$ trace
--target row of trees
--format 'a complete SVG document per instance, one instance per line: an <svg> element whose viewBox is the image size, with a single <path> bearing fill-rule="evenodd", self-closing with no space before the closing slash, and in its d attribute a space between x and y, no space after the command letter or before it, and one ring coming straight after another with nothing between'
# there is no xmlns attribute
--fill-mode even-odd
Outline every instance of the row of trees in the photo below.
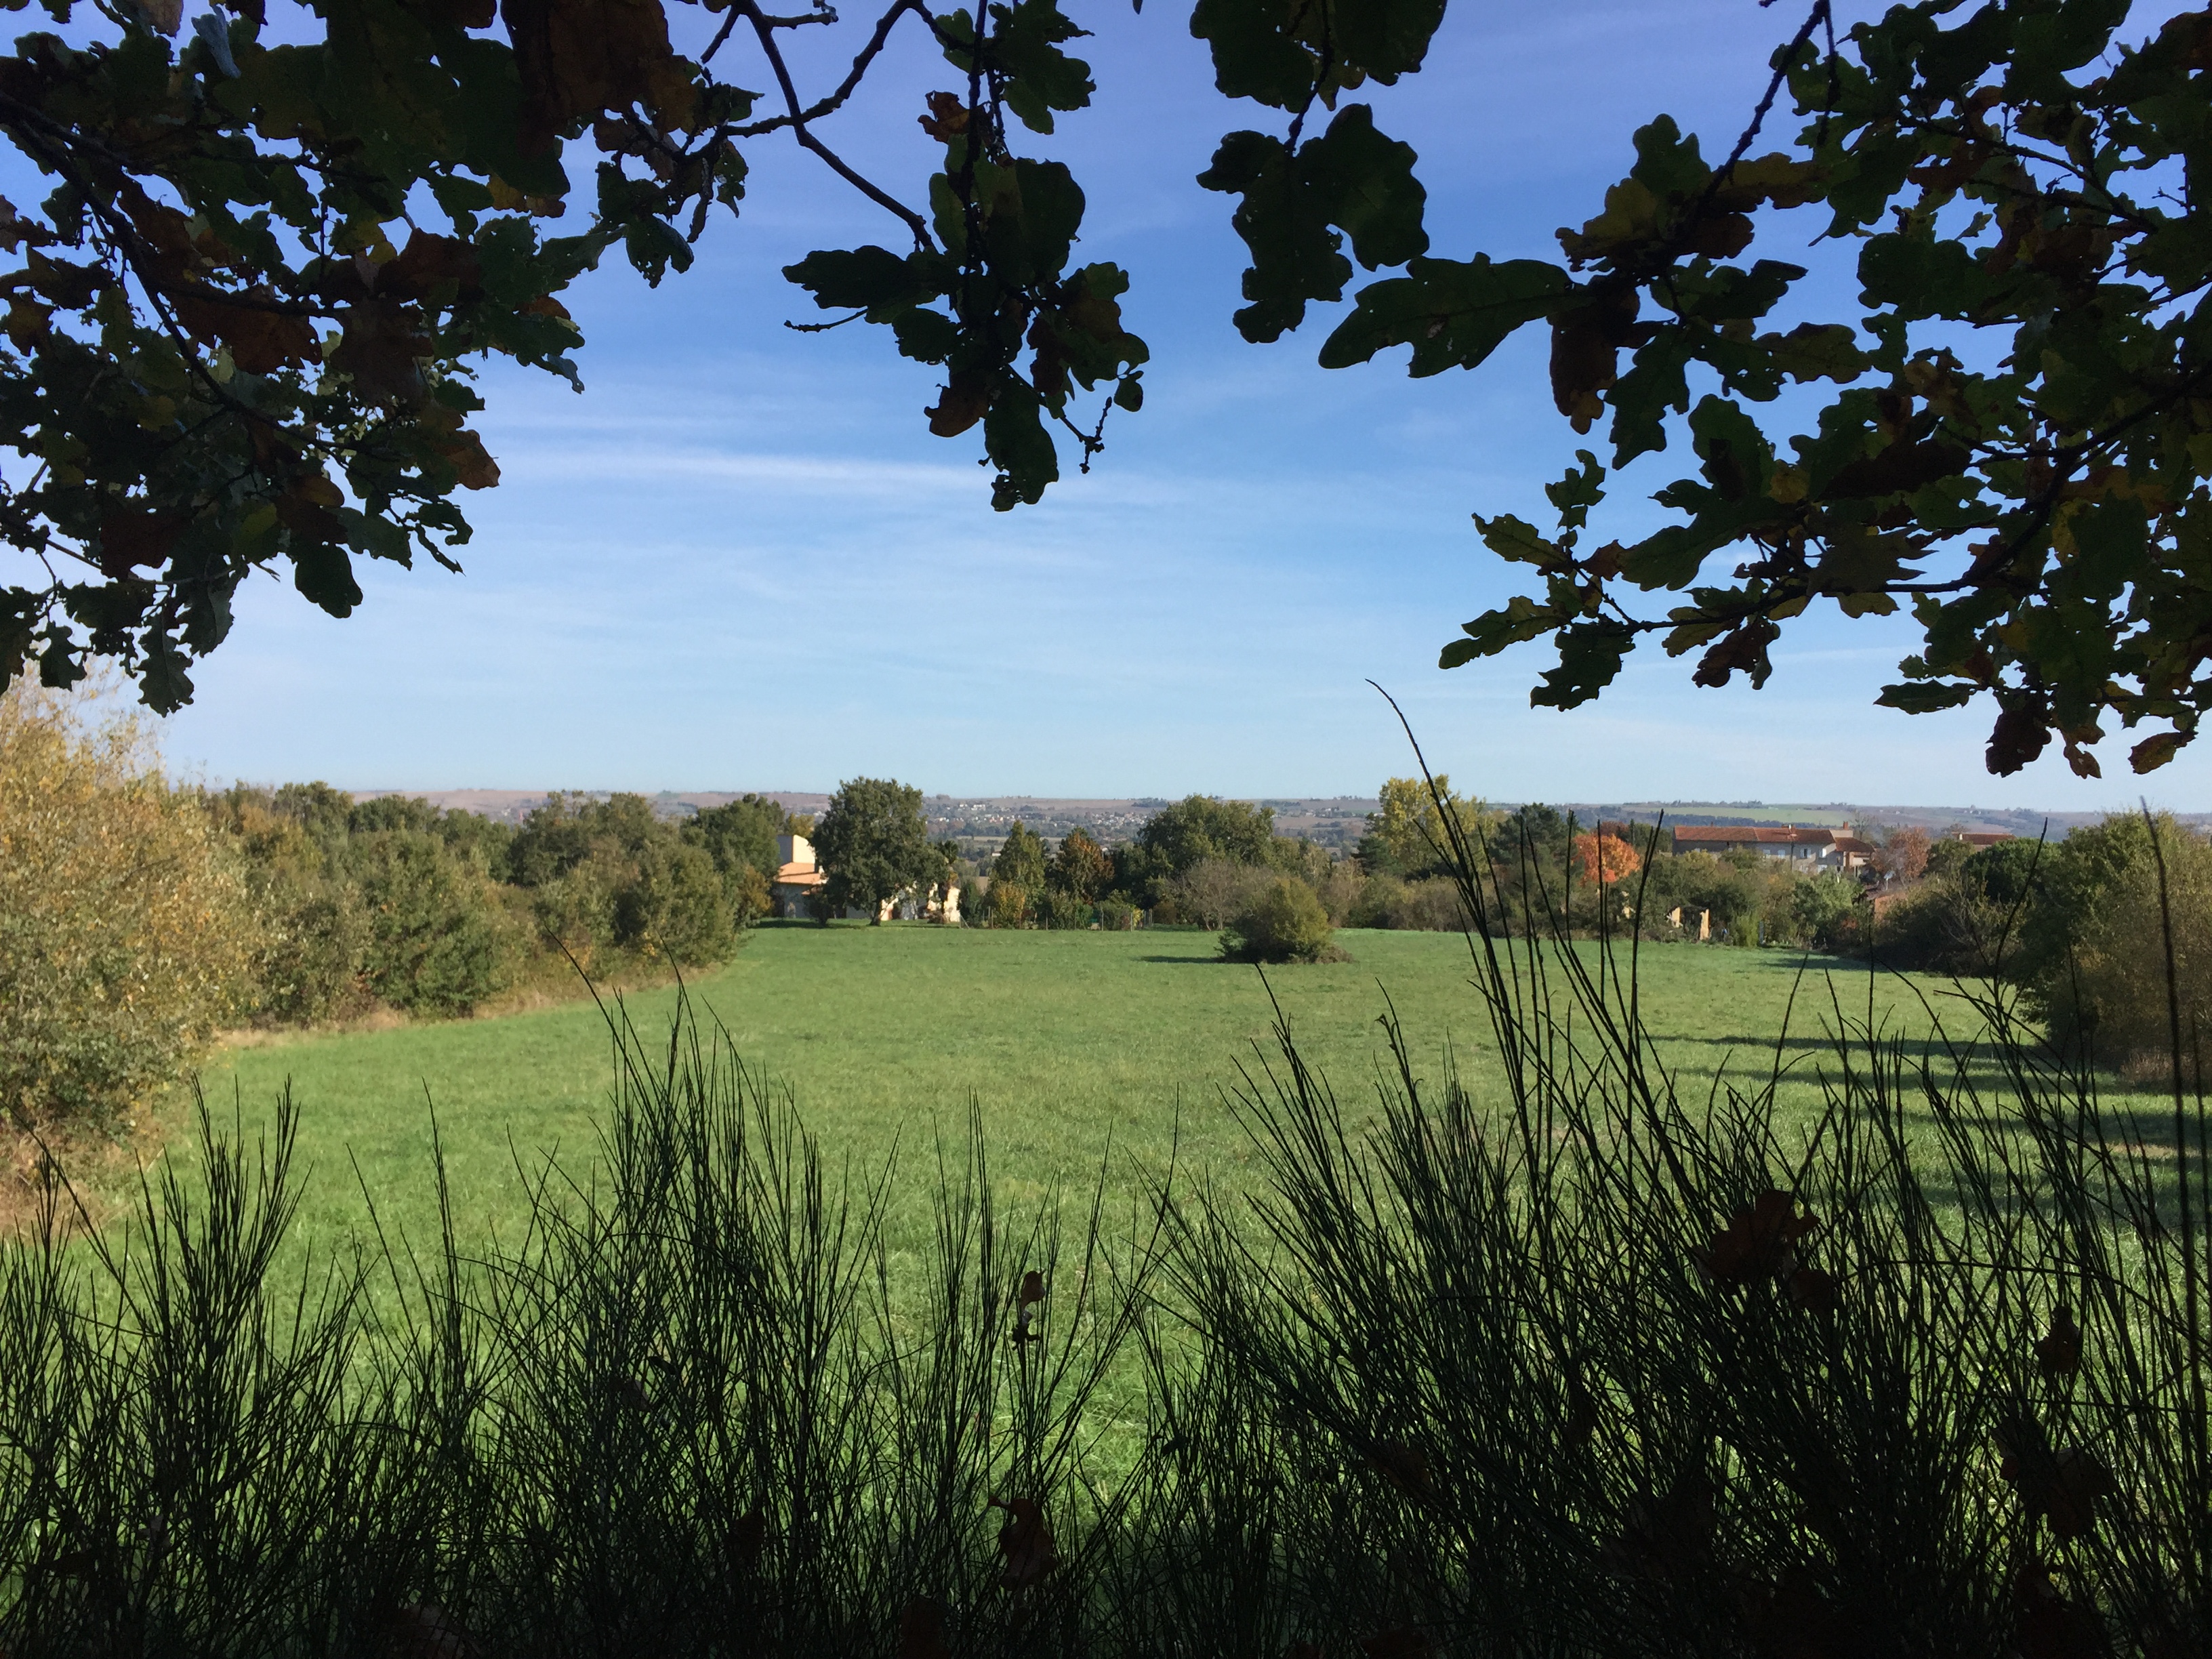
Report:
<svg viewBox="0 0 2212 1659"><path fill-rule="evenodd" d="M567 977L573 963L603 977L657 966L697 967L727 959L745 927L765 913L781 808L751 797L679 826L658 817L645 798L623 793L597 800L556 793L518 826L399 796L359 801L320 782L264 788L242 785L205 799L205 810L237 856L259 926L248 1011L257 1019L292 1024L351 1016L380 1004L419 1015L461 1015L532 979Z"/></svg>
<svg viewBox="0 0 2212 1659"><path fill-rule="evenodd" d="M679 824L659 818L641 796L552 797L519 826L401 797L358 800L321 782L211 792L172 787L144 731L129 716L102 718L97 704L20 682L0 698L0 1115L22 1124L121 1123L218 1030L243 1024L304 1024L392 1009L425 1018L465 1014L505 995L573 988L575 963L604 981L726 961L767 907L778 835L809 828L771 801L750 796Z"/></svg>

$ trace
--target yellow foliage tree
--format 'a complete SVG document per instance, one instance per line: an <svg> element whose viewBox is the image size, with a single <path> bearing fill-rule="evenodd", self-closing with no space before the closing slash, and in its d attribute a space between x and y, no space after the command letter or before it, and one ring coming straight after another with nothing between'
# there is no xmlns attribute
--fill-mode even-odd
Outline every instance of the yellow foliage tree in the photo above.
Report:
<svg viewBox="0 0 2212 1659"><path fill-rule="evenodd" d="M1494 816L1479 799L1457 795L1452 791L1448 774L1437 774L1433 794L1427 781L1420 778L1387 778L1378 792L1378 811L1369 817L1370 835L1401 872L1417 874L1445 863L1451 846L1443 819L1437 811L1437 798L1440 794L1466 838L1471 842Z"/></svg>
<svg viewBox="0 0 2212 1659"><path fill-rule="evenodd" d="M253 929L251 903L234 860L195 798L167 786L148 735L131 716L97 719L94 698L55 695L19 678L0 700L0 1112L22 1124L124 1120L157 1085L175 1076L221 1024L239 1013L248 991Z"/></svg>

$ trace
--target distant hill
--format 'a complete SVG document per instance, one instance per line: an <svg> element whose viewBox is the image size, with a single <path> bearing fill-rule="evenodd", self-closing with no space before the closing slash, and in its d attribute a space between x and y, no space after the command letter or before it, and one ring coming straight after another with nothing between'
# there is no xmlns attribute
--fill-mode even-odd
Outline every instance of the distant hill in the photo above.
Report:
<svg viewBox="0 0 2212 1659"><path fill-rule="evenodd" d="M1582 823L1616 820L1692 826L1743 823L1920 828L2038 836L2062 836L2075 827L2100 822L2106 814L1983 807L1704 801L1556 803ZM1164 798L953 797L941 794L925 798L933 837L957 839L967 853L995 848L1016 821L1051 841L1079 826L1106 844L1130 839L1152 813L1171 803ZM1273 808L1279 831L1349 851L1364 831L1366 817L1378 806L1371 796L1245 798ZM437 805L518 823L547 798L544 791L492 790L409 791L372 788L354 792L361 799L391 794L418 794ZM664 791L649 798L661 816L676 819L738 799L744 791ZM793 812L819 814L831 799L825 792L757 790ZM2185 823L2212 830L2212 811L2176 815ZM604 799L607 790L576 790L576 795Z"/></svg>

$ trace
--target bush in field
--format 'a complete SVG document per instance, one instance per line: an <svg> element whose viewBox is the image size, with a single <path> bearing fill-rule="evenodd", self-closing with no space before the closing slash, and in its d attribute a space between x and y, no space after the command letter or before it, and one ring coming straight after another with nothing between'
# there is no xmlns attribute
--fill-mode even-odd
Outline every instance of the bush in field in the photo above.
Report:
<svg viewBox="0 0 2212 1659"><path fill-rule="evenodd" d="M503 988L510 952L501 924L505 917L491 883L448 851L441 840L421 830L391 830L354 837L346 854L359 893L368 933L362 960L368 986L381 1001L413 1014L465 1015Z"/></svg>
<svg viewBox="0 0 2212 1659"><path fill-rule="evenodd" d="M1319 899L1309 884L1291 877L1274 877L1245 901L1234 915L1221 943L1225 959L1259 963L1316 962L1340 957L1333 943L1334 931Z"/></svg>
<svg viewBox="0 0 2212 1659"><path fill-rule="evenodd" d="M994 876L984 895L979 914L983 924L991 927L1009 928L1028 926L1032 919L1032 892L1013 879Z"/></svg>
<svg viewBox="0 0 2212 1659"><path fill-rule="evenodd" d="M2056 1039L2089 1043L2099 1059L2138 1069L2163 1065L2170 1046L2170 1012L2158 863L2163 858L2183 1055L2194 1065L2212 1042L2212 845L2163 814L2148 823L2141 816L2112 819L2094 831L2077 831L2066 842L2067 859L2053 861L2057 875L2077 889L2069 950L2045 964L2038 986ZM2069 862L2094 869L2068 871Z"/></svg>
<svg viewBox="0 0 2212 1659"><path fill-rule="evenodd" d="M1200 861L1168 884L1162 896L1171 903L1179 920L1215 931L1224 927L1260 892L1282 878L1273 871L1211 857Z"/></svg>
<svg viewBox="0 0 2212 1659"><path fill-rule="evenodd" d="M1467 921L1456 887L1449 878L1430 877L1409 882L1389 874L1369 877L1349 908L1346 925L1364 928L1431 931L1461 931Z"/></svg>
<svg viewBox="0 0 2212 1659"><path fill-rule="evenodd" d="M19 679L0 700L0 1112L26 1124L61 1118L97 1121L117 1119L182 1068L198 1046L246 1009L254 944L251 900L238 869L195 799L167 787L154 754L131 719L94 725L84 703Z"/></svg>
<svg viewBox="0 0 2212 1659"><path fill-rule="evenodd" d="M603 801L582 801L556 793L531 814L506 854L513 879L530 891L530 908L544 938L587 969L605 949L630 951L649 962L699 965L726 960L742 941L738 929L746 872L757 871L739 856L764 815L714 819L723 842L688 824L682 829L659 819L642 796L617 793ZM750 894L764 913L764 880ZM733 860L726 871L717 864L717 846Z"/></svg>
<svg viewBox="0 0 2212 1659"><path fill-rule="evenodd" d="M1097 910L1100 927L1105 931L1127 931L1134 929L1139 924L1142 912L1125 899L1110 896L1100 902Z"/></svg>
<svg viewBox="0 0 2212 1659"><path fill-rule="evenodd" d="M1870 913L1863 885L1849 876L1831 871L1796 879L1789 895L1790 914L1797 931L1799 942L1822 951L1838 952L1856 948L1862 941Z"/></svg>
<svg viewBox="0 0 2212 1659"><path fill-rule="evenodd" d="M319 839L295 814L278 810L271 791L237 785L204 800L209 817L235 853L253 906L255 944L252 961L252 1012L256 1022L284 1024L343 1018L364 1012L374 1001L362 974L368 928L356 886L331 868L332 854L343 845L342 827Z"/></svg>
<svg viewBox="0 0 2212 1659"><path fill-rule="evenodd" d="M684 837L706 848L724 878L732 883L733 896L744 870L756 871L765 883L772 882L780 866L776 840L782 835L795 833L791 816L778 802L754 794L748 794L736 800L698 811L683 830Z"/></svg>
<svg viewBox="0 0 2212 1659"><path fill-rule="evenodd" d="M745 866L738 872L734 880L730 883L731 898L737 924L740 927L749 927L773 913L774 901L769 878L756 868Z"/></svg>
<svg viewBox="0 0 2212 1659"><path fill-rule="evenodd" d="M1039 926L1049 929L1062 930L1087 928L1094 918L1095 908L1089 901L1072 892L1059 889L1048 888L1036 901L1036 916Z"/></svg>
<svg viewBox="0 0 2212 1659"><path fill-rule="evenodd" d="M644 955L687 967L726 961L737 946L735 905L709 853L702 847L663 836L639 849L630 880L617 896L613 915L617 942Z"/></svg>

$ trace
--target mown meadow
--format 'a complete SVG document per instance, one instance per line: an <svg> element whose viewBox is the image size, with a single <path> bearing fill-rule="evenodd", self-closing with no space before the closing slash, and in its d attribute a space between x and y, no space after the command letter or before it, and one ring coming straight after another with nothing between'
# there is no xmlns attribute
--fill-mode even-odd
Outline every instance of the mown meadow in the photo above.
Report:
<svg viewBox="0 0 2212 1659"><path fill-rule="evenodd" d="M12 1656L862 1655L875 1659L1392 1659L1657 1654L2176 1659L2203 1650L2212 1560L2212 1292L2203 1266L2212 1123L2201 1098L2114 1098L1993 1005L1954 1004L1955 1047L1929 1035L1932 986L1838 975L1755 950L1602 951L1586 944L1352 935L1352 961L1257 975L1212 960L1212 937L829 928L766 931L732 971L605 1018L589 1007L240 1048L215 1079L240 1105L156 1181L141 1222L73 1240L54 1224L1 1255L0 1640ZM872 1182L896 1144L907 1181Z"/></svg>
<svg viewBox="0 0 2212 1659"><path fill-rule="evenodd" d="M1494 1046L1462 935L1410 931L1344 931L1349 961L1255 969L1218 959L1218 935L1200 931L1054 932L841 923L766 925L730 965L690 980L686 990L703 1018L721 1022L737 1054L790 1094L831 1161L878 1171L896 1156L892 1237L923 1224L940 1143L963 1158L970 1103L978 1112L994 1179L1011 1198L1030 1200L1052 1184L1088 1189L1105 1164L1109 1188L1133 1188L1136 1168L1210 1170L1241 1181L1254 1147L1226 1103L1241 1070L1273 1059L1275 1004L1290 1021L1303 1054L1361 1117L1389 1049L1380 1017L1395 1009L1421 1074L1438 1080L1455 1063L1475 1100L1499 1103ZM210 1104L261 1125L288 1079L300 1111L300 1157L311 1171L301 1232L332 1243L365 1224L365 1194L388 1224L428 1237L436 1224L430 1135L434 1110L456 1214L465 1232L514 1222L525 1210L526 1172L552 1151L578 1179L588 1172L613 1079L607 1018L587 999L499 1018L251 1039L222 1050L198 1074ZM1642 1011L1686 1097L1702 1098L1724 1073L1740 1082L1766 1076L1788 1024L1784 1110L1810 1111L1836 1000L1919 1044L1955 996L1947 980L1869 974L1863 965L1780 951L1646 945L1640 955ZM678 992L672 988L627 994L622 1004L641 1033L665 1031Z"/></svg>

